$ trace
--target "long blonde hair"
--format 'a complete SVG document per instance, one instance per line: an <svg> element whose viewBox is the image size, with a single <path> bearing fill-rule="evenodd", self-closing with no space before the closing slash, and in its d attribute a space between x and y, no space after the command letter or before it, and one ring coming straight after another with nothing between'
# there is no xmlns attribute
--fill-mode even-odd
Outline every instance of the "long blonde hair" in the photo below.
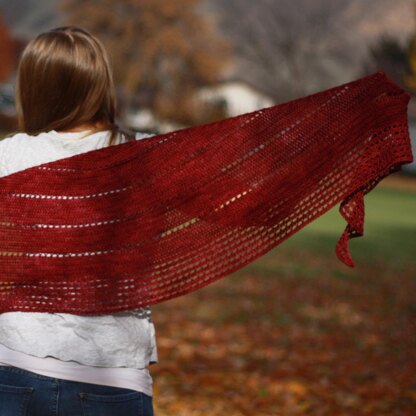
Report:
<svg viewBox="0 0 416 416"><path fill-rule="evenodd" d="M47 131L56 130L67 130L86 123L100 125L91 132L111 130L110 145L114 142L115 138L119 132L124 133L131 140L134 133L121 128L115 123L116 101L116 96L109 56L101 42L94 36L84 29L73 26L64 26L40 34L30 41L23 52L18 65L16 87L16 108L19 130L34 135Z"/></svg>

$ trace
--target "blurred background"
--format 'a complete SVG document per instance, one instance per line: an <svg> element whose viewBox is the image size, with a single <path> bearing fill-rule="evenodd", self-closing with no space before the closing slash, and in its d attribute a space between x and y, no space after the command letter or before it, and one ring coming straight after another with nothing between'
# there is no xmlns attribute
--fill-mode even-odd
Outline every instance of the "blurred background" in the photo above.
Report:
<svg viewBox="0 0 416 416"><path fill-rule="evenodd" d="M190 295L155 306L153 316L158 333L160 363L152 367L157 415L339 415L416 415L416 302L416 165L415 161L384 180L366 198L365 236L351 242L350 247L357 266L350 269L336 259L333 248L346 225L336 207L262 258L228 277ZM416 2L412 0L223 0L0 0L0 133L2 137L16 130L14 88L16 66L21 52L28 40L40 32L62 25L73 24L85 27L102 40L111 55L117 87L119 122L135 130L154 132L165 132L244 113L313 93L381 70L413 96L409 106L409 126L416 155L416 36Z"/></svg>

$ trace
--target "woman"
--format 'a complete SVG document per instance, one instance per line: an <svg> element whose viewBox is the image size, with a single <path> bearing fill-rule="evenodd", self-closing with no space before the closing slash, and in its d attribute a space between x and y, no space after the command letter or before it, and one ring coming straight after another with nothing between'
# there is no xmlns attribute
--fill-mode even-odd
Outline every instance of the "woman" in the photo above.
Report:
<svg viewBox="0 0 416 416"><path fill-rule="evenodd" d="M109 315L94 315L84 316L60 313L7 312L0 315L0 412L1 416L96 415L121 415L126 416L153 415L152 382L147 366L157 362L157 351L150 307ZM99 40L83 29L75 27L61 27L41 34L31 41L24 50L19 64L17 76L16 101L20 133L0 141L0 177L29 167L133 139L144 139L150 135L122 131L115 122L115 92L108 55Z"/></svg>

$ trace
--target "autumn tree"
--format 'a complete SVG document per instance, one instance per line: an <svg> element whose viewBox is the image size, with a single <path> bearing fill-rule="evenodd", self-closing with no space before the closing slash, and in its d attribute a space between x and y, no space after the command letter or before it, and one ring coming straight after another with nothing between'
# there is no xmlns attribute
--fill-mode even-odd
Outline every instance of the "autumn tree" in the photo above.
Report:
<svg viewBox="0 0 416 416"><path fill-rule="evenodd" d="M218 117L213 108L203 112L197 104L196 92L200 87L215 84L226 67L229 50L227 43L216 35L212 22L198 10L199 0L103 0L99 1L63 0L61 7L66 23L78 25L87 29L100 38L109 52L112 59L116 84L120 87L125 96L129 98L129 104L150 109L156 116L186 124L200 123Z"/></svg>
<svg viewBox="0 0 416 416"><path fill-rule="evenodd" d="M15 52L14 43L7 27L2 16L0 14L0 82L3 82L8 79L15 65Z"/></svg>

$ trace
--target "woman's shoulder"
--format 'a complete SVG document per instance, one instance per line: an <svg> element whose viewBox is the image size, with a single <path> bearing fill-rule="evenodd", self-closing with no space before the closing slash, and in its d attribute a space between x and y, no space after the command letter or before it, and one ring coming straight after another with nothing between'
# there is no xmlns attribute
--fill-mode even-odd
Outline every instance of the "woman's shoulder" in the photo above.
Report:
<svg viewBox="0 0 416 416"><path fill-rule="evenodd" d="M17 133L13 133L8 135L4 138L0 140L0 151L4 151L6 149L10 149L14 147L16 145L20 144L29 140L33 136L30 136L26 133L19 132Z"/></svg>
<svg viewBox="0 0 416 416"><path fill-rule="evenodd" d="M26 142L36 143L37 142L32 139L44 139L50 136L49 132L43 132L36 135L31 135L25 132L14 132L6 136L2 139L0 139L0 146L2 142L4 146L5 145L11 145L15 143L19 143Z"/></svg>
<svg viewBox="0 0 416 416"><path fill-rule="evenodd" d="M0 140L0 177L8 174L8 166L10 158L12 158L17 154L19 154L20 143L25 140L27 135L24 133L17 133L7 136Z"/></svg>
<svg viewBox="0 0 416 416"><path fill-rule="evenodd" d="M1 138L0 143L19 141L27 139L30 137L27 133L21 132L14 132L16 133L11 133L6 136L2 139Z"/></svg>

